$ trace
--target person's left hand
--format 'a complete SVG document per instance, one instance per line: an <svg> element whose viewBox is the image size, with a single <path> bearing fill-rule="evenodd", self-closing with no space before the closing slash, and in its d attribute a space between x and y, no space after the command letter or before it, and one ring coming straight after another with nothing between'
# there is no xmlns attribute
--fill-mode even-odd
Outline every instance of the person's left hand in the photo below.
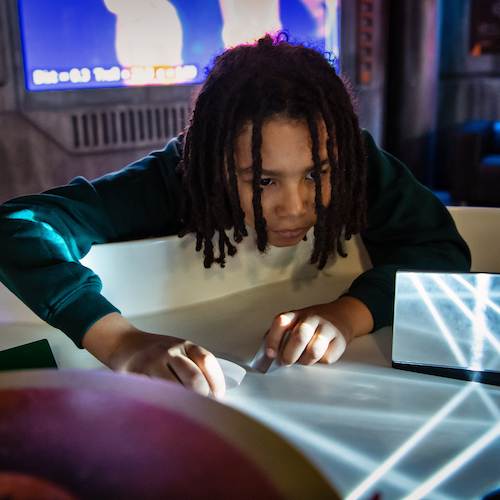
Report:
<svg viewBox="0 0 500 500"><path fill-rule="evenodd" d="M298 310L283 313L275 317L268 333L266 353L270 358L275 358L281 350L281 361L283 365L288 366L298 361L302 364L309 365L317 362L326 363L333 363L339 359L353 338L370 332L373 328L373 319L369 310L363 303L355 298L346 296L329 303L317 305ZM286 343L282 345L286 337Z"/></svg>

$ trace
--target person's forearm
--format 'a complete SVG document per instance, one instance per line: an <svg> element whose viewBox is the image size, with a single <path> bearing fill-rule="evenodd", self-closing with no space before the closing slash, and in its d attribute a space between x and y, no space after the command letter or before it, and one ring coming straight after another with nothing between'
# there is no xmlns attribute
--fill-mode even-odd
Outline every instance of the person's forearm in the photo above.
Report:
<svg viewBox="0 0 500 500"><path fill-rule="evenodd" d="M95 357L107 366L113 369L120 369L115 354L120 343L124 342L126 336L139 332L132 324L119 313L112 313L105 316L92 325L83 337L81 345Z"/></svg>
<svg viewBox="0 0 500 500"><path fill-rule="evenodd" d="M374 328L373 317L367 306L360 300L354 297L346 296L342 296L328 305L332 315L335 319L335 323L339 329L343 331L349 336L348 343L355 338L370 333Z"/></svg>

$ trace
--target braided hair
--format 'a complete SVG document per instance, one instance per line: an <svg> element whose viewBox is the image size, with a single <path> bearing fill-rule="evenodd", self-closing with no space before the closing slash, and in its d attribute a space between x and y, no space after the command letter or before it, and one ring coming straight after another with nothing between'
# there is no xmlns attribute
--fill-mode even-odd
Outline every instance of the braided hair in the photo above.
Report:
<svg viewBox="0 0 500 500"><path fill-rule="evenodd" d="M183 158L180 165L183 175L183 201L182 214L184 227L179 236L192 232L197 234L197 252L203 248L205 268L215 263L224 266L226 255L233 256L237 251L226 232L232 229L234 243L240 243L247 234L238 194L235 159L235 142L245 123L252 123L253 194L256 240L259 251L264 252L268 246L266 224L262 211L260 182L262 170L261 149L263 123L279 115L291 119L306 119L312 140L313 176L316 186L315 207L317 219L314 229L314 245L310 262L323 269L329 256L337 254L345 256L341 243L342 233L347 240L363 228L366 217L366 163L357 116L354 111L348 91L325 55L313 49L290 43L283 32L275 37L267 35L253 44L236 46L218 56L197 96L189 125L184 136ZM331 202L325 207L322 202L320 173L322 169L319 150L318 118L324 121L328 134L327 149L331 170Z"/></svg>

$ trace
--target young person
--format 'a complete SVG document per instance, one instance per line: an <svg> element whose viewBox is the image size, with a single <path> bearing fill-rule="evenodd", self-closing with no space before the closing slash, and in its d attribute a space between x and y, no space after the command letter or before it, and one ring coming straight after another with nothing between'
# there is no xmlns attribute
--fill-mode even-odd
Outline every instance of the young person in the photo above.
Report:
<svg viewBox="0 0 500 500"><path fill-rule="evenodd" d="M70 184L40 194L20 197L0 207L0 278L36 313L110 367L175 380L203 394L223 394L225 387L222 372L213 354L187 340L141 331L134 327L102 296L100 279L78 262L96 243L196 232L198 250L203 250L205 266L224 265L251 228L255 230L257 251L264 252L268 246L297 245L314 226L314 246L310 264L322 268L330 256L343 253L342 239L360 233L374 266L355 280L346 294L331 302L277 315L268 333L268 355L274 357L287 330L292 332L282 354L283 364L336 361L352 339L391 324L395 271L400 268L468 271L471 257L446 208L393 157L377 148L368 132L361 131L346 88L326 57L313 49L289 43L283 35L230 49L217 58L197 96L191 120L185 134L171 140L165 148L123 169L91 182L79 177Z"/></svg>

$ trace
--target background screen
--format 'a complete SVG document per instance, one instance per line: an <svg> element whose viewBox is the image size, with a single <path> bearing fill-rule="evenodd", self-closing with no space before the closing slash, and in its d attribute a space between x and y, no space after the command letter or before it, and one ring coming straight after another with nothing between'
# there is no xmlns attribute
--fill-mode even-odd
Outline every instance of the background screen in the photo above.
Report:
<svg viewBox="0 0 500 500"><path fill-rule="evenodd" d="M338 58L338 0L322 1L314 0L136 0L29 0L18 0L26 89L32 91L199 83L205 79L205 69L216 55L227 47L254 40L268 31L287 30L292 39L298 39L308 45L331 52Z"/></svg>

